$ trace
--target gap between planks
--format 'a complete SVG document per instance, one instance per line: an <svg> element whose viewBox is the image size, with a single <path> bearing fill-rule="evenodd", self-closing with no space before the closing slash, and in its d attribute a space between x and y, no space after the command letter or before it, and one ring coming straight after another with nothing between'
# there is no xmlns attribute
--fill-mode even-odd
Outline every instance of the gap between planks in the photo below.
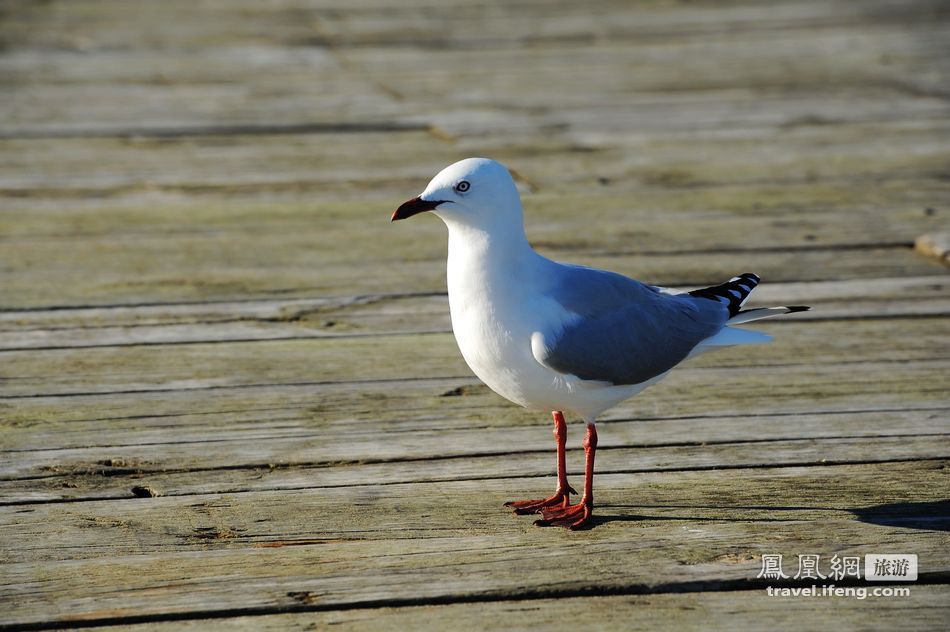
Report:
<svg viewBox="0 0 950 632"><path fill-rule="evenodd" d="M447 295L443 292L370 294L342 297L267 299L138 305L39 309L0 311L0 353L26 350L43 351L91 348L330 339L449 333ZM915 277L911 278L819 283L771 283L756 295L756 303L790 304L807 301L814 310L793 319L775 320L777 326L798 321L818 322L913 318L941 318L950 313L950 298L940 277Z"/></svg>
<svg viewBox="0 0 950 632"><path fill-rule="evenodd" d="M148 139L180 139L196 137L278 135L348 134L393 132L398 133L418 131L428 132L434 127L427 123L397 122L330 122L320 123L312 123L207 125L195 125L175 127L152 126L134 127L111 127L105 126L92 128L74 127L63 128L49 127L31 129L27 128L0 131L0 140L63 139L96 139L100 138L115 139L137 138Z"/></svg>
<svg viewBox="0 0 950 632"><path fill-rule="evenodd" d="M607 477L606 505L620 516L603 515L604 528L581 538L563 531L542 533L493 506L489 516L478 513L488 507L483 486L457 483L442 490L392 490L378 497L377 529L355 530L350 521L366 515L359 506L371 499L347 491L299 496L297 509L288 512L284 494L229 501L221 496L196 505L170 499L141 500L142 508L153 502L150 517L167 527L141 532L123 521L140 514L141 507L107 505L61 514L78 538L71 558L45 563L49 571L35 579L46 590L101 598L106 606L128 612L155 611L182 586L176 579L190 570L200 593L177 603L180 612L232 607L298 604L295 594L309 594L306 604L332 608L340 604L375 602L377 592L336 582L342 577L359 578L374 569L395 598L443 598L460 594L513 598L525 592L580 590L593 595L605 590L664 590L665 585L712 590L754 577L762 546L749 539L761 528L762 512L786 512L768 528L782 532L781 551L860 551L887 521L893 504L911 499L915 507L932 506L937 491L920 484L940 468L931 466L919 471L905 467L852 468L836 480L852 491L845 505L839 488L827 485L829 473L819 467L806 472L751 473L741 485L730 474L652 479L652 484L639 490L656 498L645 505L628 505L629 483L619 477ZM452 490L467 500L462 518L482 517L464 529L412 538L388 525L390 515L419 524L452 522L453 516L430 516ZM30 559L30 549L48 557L32 532L15 535L24 541L23 561L8 566L12 578L32 578L38 563ZM922 559L942 559L942 536L932 530L915 532ZM183 537L211 524L219 528L258 525L222 541ZM601 570L580 581L541 580L566 560L586 571ZM538 552L536 568L525 569L525 584L503 570L524 557L525 545ZM825 513L830 508L843 513L824 521L841 539L830 544L814 531L813 512ZM306 524L306 516L330 507L339 512L317 539ZM274 561L249 577L232 577L235 564L246 564L249 558ZM18 583L11 594L20 594L19 615L45 612ZM46 516L57 508L46 507L31 519L44 533L61 527ZM475 575L461 590L449 575L457 567L470 568ZM937 565L923 575L925 582L945 583L947 571ZM634 571L617 554L640 553L645 564ZM103 538L122 554L102 559ZM893 544L905 540L907 531L891 530ZM343 551L348 561L334 568L327 565ZM724 498L720 491L726 480L733 480L732 494ZM107 584L118 576L127 580L120 591ZM697 493L685 504L677 499L689 488ZM405 502L417 502L420 511L406 514ZM777 494L788 494L785 506L773 506ZM686 520L682 530L671 528L670 520ZM130 591L155 588L142 598ZM108 519L101 525L88 524L97 517ZM257 517L270 518L274 523L252 521ZM882 495L881 484L895 485ZM267 586L259 583L266 571ZM686 530L691 523L698 534Z"/></svg>
<svg viewBox="0 0 950 632"><path fill-rule="evenodd" d="M871 459L830 459L791 461L782 464L768 463L747 463L645 468L607 469L598 470L598 475L620 475L736 471L777 470L816 467L844 467L869 465L941 463L950 459L949 453L932 456L917 456ZM476 475L410 480L284 485L261 487L234 487L218 490L199 490L162 493L158 496L173 498L280 492L416 485L437 485L447 483L490 481L509 481L535 479L552 479L553 472L498 475ZM292 463L274 466L267 464L254 464L200 468L157 470L148 471L117 468L107 476L133 476L128 483L143 482L142 477L152 474L170 475L179 474L197 474L211 472L257 471L272 472L276 470L326 468L327 464ZM140 501L141 497L124 493L62 498L29 498L0 501L0 507L71 504L119 501ZM67 474L6 479L0 477L0 482L23 482L86 474L81 471ZM380 465L413 462L429 462L435 459L395 460L367 464ZM571 476L581 476L581 472L569 470ZM931 436L910 434L903 436L918 437ZM502 456L517 456L517 453L509 453ZM947 433L933 436L947 437ZM491 457L500 455L477 455ZM814 438L807 440L815 444ZM451 459L461 457L445 457Z"/></svg>
<svg viewBox="0 0 950 632"><path fill-rule="evenodd" d="M762 579L723 579L671 583L658 585L630 584L623 586L586 586L575 588L541 588L491 594L458 593L430 597L379 599L335 604L308 603L306 591L301 592L297 603L196 610L181 612L168 612L138 615L98 616L83 615L79 618L68 618L8 624L0 622L0 632L61 630L113 626L124 626L154 623L191 622L242 617L261 617L310 613L345 612L360 610L402 609L439 606L457 606L473 604L496 604L506 602L537 602L550 600L585 599L580 608L587 608L587 599L601 597L657 595L679 595L693 593L746 593L752 591L762 592L775 581ZM920 573L914 586L941 586L950 583L950 573L944 572ZM812 586L814 580L783 580L782 588L803 588ZM845 578L834 584L841 587L866 586L863 582ZM878 582L882 586L906 586L898 582ZM438 629L445 629L443 621Z"/></svg>
<svg viewBox="0 0 950 632"><path fill-rule="evenodd" d="M24 393L0 395L0 401L77 398L151 394L270 389L286 389L377 385L382 384L396 386L412 383L443 383L447 381L458 381L468 383L475 383L470 375L436 375L421 377L375 378L354 378L337 380L284 381L229 384L203 384L192 386L161 386L105 390L60 391ZM828 369L874 365L878 368L890 365L913 365L918 368L940 369L948 362L939 358L929 359L860 360L825 363L821 367ZM802 366L790 363L761 363L754 366L742 365L728 365L679 367L677 373L682 375L688 372L746 369L781 368ZM920 388L917 392L945 392L942 388Z"/></svg>

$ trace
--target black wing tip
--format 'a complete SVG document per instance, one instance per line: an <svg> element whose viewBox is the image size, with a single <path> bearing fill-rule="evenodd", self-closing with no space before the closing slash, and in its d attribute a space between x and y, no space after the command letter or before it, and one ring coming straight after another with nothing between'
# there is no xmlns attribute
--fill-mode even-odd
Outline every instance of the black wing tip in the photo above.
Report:
<svg viewBox="0 0 950 632"><path fill-rule="evenodd" d="M812 310L811 306L803 306L799 305L797 306L788 306L784 307L788 310L788 313L803 312Z"/></svg>
<svg viewBox="0 0 950 632"><path fill-rule="evenodd" d="M753 285L753 287L761 282L761 278L757 274L749 272L745 272L735 276L723 285L727 285L733 283L744 281Z"/></svg>
<svg viewBox="0 0 950 632"><path fill-rule="evenodd" d="M749 295L757 286L760 282L760 277L754 273L746 272L733 277L725 283L695 290L688 293L692 296L724 303L727 307L731 318L739 313L743 304Z"/></svg>

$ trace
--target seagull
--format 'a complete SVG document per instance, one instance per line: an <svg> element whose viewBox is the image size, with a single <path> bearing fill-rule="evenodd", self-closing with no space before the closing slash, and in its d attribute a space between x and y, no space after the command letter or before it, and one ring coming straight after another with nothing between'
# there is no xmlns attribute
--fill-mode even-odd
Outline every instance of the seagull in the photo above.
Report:
<svg viewBox="0 0 950 632"><path fill-rule="evenodd" d="M734 326L775 315L809 310L805 305L741 309L760 279L755 274L743 273L720 285L684 292L645 284L614 272L556 262L536 253L526 238L520 194L506 166L486 158L467 158L445 168L432 179L421 194L400 205L391 216L393 222L431 211L448 227L447 283L453 332L463 358L478 378L499 395L523 407L551 412L554 420L557 484L552 497L504 503L518 514L542 514L536 525L578 529L590 526L594 504L593 481L597 437L596 420L600 414L662 379L676 365L703 352L721 347L768 342L771 336ZM565 411L586 422L584 491L578 503L572 505L565 464L566 428Z"/></svg>

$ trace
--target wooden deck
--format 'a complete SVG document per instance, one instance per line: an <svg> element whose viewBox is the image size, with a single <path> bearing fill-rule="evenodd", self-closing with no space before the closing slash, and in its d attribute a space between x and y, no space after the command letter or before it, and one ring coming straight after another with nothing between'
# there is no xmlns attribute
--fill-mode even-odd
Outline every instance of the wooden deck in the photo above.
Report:
<svg viewBox="0 0 950 632"><path fill-rule="evenodd" d="M947 232L950 209L950 12L944 0L778 0L774 2L311 0L205 2L5 1L0 9L0 630L119 626L127 630L340 629L947 629L950 618L950 288L945 264L912 248L916 237ZM391 226L388 215L444 165L470 155L494 156L518 171L524 191L529 237L545 254L677 287L716 283L748 269L763 276L756 304L807 303L815 311L759 327L777 337L774 344L701 357L608 414L600 429L597 524L585 533L537 528L502 509L503 501L549 491L554 483L549 416L516 408L481 386L464 365L451 336L444 282L445 228L431 217ZM823 572L833 554L917 553L921 572L908 597L774 598L766 594L760 556L774 552L793 575L798 554L820 554ZM579 473L581 426L570 424L568 470Z"/></svg>

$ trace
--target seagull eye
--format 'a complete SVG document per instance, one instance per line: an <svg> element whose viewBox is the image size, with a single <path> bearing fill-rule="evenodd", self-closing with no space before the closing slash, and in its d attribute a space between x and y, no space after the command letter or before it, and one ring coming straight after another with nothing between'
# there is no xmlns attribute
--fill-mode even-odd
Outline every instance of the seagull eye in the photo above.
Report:
<svg viewBox="0 0 950 632"><path fill-rule="evenodd" d="M468 191L471 186L469 182L464 180L460 180L454 187L454 190L459 193L464 193Z"/></svg>

